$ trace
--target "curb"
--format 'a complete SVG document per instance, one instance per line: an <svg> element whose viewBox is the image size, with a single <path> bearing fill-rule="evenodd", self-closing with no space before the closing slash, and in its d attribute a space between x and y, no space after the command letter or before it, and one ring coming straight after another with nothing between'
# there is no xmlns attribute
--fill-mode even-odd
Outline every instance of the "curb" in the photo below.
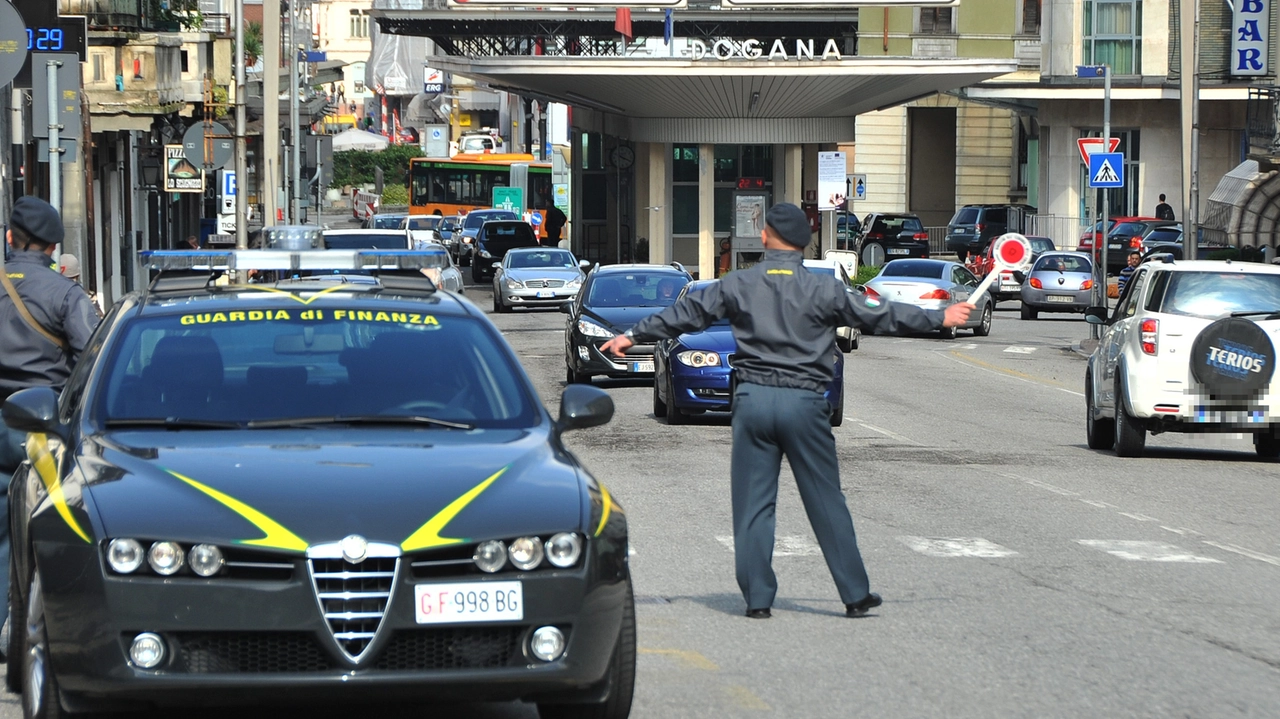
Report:
<svg viewBox="0 0 1280 719"><path fill-rule="evenodd" d="M1070 348L1072 352L1086 358L1090 357L1098 344L1098 340L1086 339L1072 344Z"/></svg>

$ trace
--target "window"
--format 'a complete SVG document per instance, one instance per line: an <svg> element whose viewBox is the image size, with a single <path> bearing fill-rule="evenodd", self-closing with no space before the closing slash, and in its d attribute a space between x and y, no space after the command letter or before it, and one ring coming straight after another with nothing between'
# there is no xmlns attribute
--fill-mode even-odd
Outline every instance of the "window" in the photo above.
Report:
<svg viewBox="0 0 1280 719"><path fill-rule="evenodd" d="M180 69L182 73L189 73L189 55L186 49L180 51Z"/></svg>
<svg viewBox="0 0 1280 719"><path fill-rule="evenodd" d="M1023 0L1022 5L1023 10L1022 19L1022 33L1026 35L1034 35L1039 36L1041 29L1040 23L1041 5L1042 0Z"/></svg>
<svg viewBox="0 0 1280 719"><path fill-rule="evenodd" d="M1083 16L1084 65L1109 65L1113 75L1141 75L1141 37L1142 13L1141 0L1085 0Z"/></svg>
<svg viewBox="0 0 1280 719"><path fill-rule="evenodd" d="M105 78L105 57L101 54L92 54L93 80L96 82L102 82Z"/></svg>
<svg viewBox="0 0 1280 719"><path fill-rule="evenodd" d="M359 9L352 9L350 12L349 38L367 38L369 35L368 14L369 10Z"/></svg>
<svg viewBox="0 0 1280 719"><path fill-rule="evenodd" d="M919 34L954 34L953 21L954 15L952 7L941 7L937 8L919 8Z"/></svg>

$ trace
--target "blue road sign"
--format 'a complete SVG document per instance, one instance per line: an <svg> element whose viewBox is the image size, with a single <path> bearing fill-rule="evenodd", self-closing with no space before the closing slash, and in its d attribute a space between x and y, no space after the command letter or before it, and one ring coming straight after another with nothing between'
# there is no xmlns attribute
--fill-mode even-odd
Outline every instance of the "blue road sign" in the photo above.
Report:
<svg viewBox="0 0 1280 719"><path fill-rule="evenodd" d="M1094 66L1076 66L1076 78L1101 78L1105 77L1105 66L1099 65Z"/></svg>
<svg viewBox="0 0 1280 719"><path fill-rule="evenodd" d="M221 194L225 197L235 197L237 188L236 173L232 170L224 170L222 173L222 181Z"/></svg>
<svg viewBox="0 0 1280 719"><path fill-rule="evenodd" d="M1124 187L1124 153L1094 153L1089 155L1089 187L1094 188L1119 188Z"/></svg>

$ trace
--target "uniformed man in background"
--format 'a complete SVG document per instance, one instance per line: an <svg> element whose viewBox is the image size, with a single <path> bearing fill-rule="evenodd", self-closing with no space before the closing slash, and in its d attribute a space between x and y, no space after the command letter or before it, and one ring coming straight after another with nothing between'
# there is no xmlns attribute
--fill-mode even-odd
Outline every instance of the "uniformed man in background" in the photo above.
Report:
<svg viewBox="0 0 1280 719"><path fill-rule="evenodd" d="M670 307L638 323L631 330L608 341L601 349L620 355L636 341L654 341L704 329L720 318L730 318L737 346L734 367L737 387L733 398L731 479L736 576L747 605L747 617L769 618L777 587L771 564L774 541L777 487L782 455L787 457L812 526L849 617L856 617L881 604L880 596L870 592L868 579L857 545L853 524L841 488L829 407L822 393L834 376L835 330L841 326L858 326L880 335L927 332L965 324L974 305L964 302L936 312L874 299L851 292L834 276L807 272L801 262L811 234L806 214L794 204L782 203L767 211L762 239L765 249L762 261L748 270L733 272L703 290L690 293Z"/></svg>
<svg viewBox="0 0 1280 719"><path fill-rule="evenodd" d="M0 274L4 291L0 293L0 403L19 390L40 386L61 390L99 321L98 313L84 288L73 279L62 275L51 261L54 249L64 238L64 229L58 213L48 202L25 195L14 203L6 239L11 251ZM9 558L9 533L7 492L11 474L24 459L25 433L15 431L0 423L0 567L7 567ZM8 571L0 574L0 600L8 597ZM9 631L23 631L22 627L11 627Z"/></svg>

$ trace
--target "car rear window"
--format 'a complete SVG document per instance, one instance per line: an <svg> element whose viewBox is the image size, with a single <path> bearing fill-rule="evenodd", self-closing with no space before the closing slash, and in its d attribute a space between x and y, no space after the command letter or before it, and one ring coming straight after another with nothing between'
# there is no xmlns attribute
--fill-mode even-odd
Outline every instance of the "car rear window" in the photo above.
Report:
<svg viewBox="0 0 1280 719"><path fill-rule="evenodd" d="M647 272L619 272L596 277L592 282L586 305L590 307L648 307L667 306L673 304L679 293L687 282L685 277L669 273Z"/></svg>
<svg viewBox="0 0 1280 719"><path fill-rule="evenodd" d="M890 235L894 236L903 231L923 231L923 226L918 218L914 217L889 216L877 218L870 231L872 233L879 233L883 235Z"/></svg>
<svg viewBox="0 0 1280 719"><path fill-rule="evenodd" d="M506 211L497 211L493 212L473 212L468 214L465 218L463 225L465 229L474 229L479 227L486 222L496 220L514 220L519 219L515 213Z"/></svg>
<svg viewBox="0 0 1280 719"><path fill-rule="evenodd" d="M393 215L389 215L385 216L375 215L370 229L399 229L404 218L403 216Z"/></svg>
<svg viewBox="0 0 1280 719"><path fill-rule="evenodd" d="M960 209L950 223L956 225L970 225L976 223L979 213L979 208L966 207Z"/></svg>
<svg viewBox="0 0 1280 719"><path fill-rule="evenodd" d="M1145 237L1146 241L1155 242L1177 242L1181 240L1183 234L1181 230L1173 229L1155 229Z"/></svg>
<svg viewBox="0 0 1280 719"><path fill-rule="evenodd" d="M483 229L486 239L492 239L508 241L526 240L533 244L537 244L536 239L531 226L522 222L500 222L496 223L487 223Z"/></svg>
<svg viewBox="0 0 1280 719"><path fill-rule="evenodd" d="M1059 271L1064 272L1087 273L1091 272L1090 262L1085 258L1068 255L1048 255L1040 258L1033 267L1033 272L1048 271Z"/></svg>
<svg viewBox="0 0 1280 719"><path fill-rule="evenodd" d="M326 249L408 249L408 239L403 231L382 234L376 233L360 233L326 232L323 237Z"/></svg>
<svg viewBox="0 0 1280 719"><path fill-rule="evenodd" d="M1110 234L1121 237L1129 237L1143 234L1147 228L1146 223L1138 222L1125 222L1118 224L1112 228Z"/></svg>
<svg viewBox="0 0 1280 719"><path fill-rule="evenodd" d="M886 264L879 274L883 277L909 277L939 279L943 277L945 263L933 261L905 260L894 260Z"/></svg>
<svg viewBox="0 0 1280 719"><path fill-rule="evenodd" d="M361 300L347 307L330 302L321 307L287 303L264 307L143 317L129 323L108 351L106 377L93 404L97 420L195 420L237 422L323 416L424 416L493 428L533 426L539 416L520 374L495 333L473 317L433 315L431 307L380 306Z"/></svg>
<svg viewBox="0 0 1280 719"><path fill-rule="evenodd" d="M431 216L427 217L422 217L406 218L405 225L408 229L415 230L433 230L437 228L442 218L438 216Z"/></svg>
<svg viewBox="0 0 1280 719"><path fill-rule="evenodd" d="M1273 274L1230 272L1173 272L1162 300L1160 311L1164 313L1210 318L1217 318L1236 312L1262 311L1269 312L1280 310L1280 275Z"/></svg>

